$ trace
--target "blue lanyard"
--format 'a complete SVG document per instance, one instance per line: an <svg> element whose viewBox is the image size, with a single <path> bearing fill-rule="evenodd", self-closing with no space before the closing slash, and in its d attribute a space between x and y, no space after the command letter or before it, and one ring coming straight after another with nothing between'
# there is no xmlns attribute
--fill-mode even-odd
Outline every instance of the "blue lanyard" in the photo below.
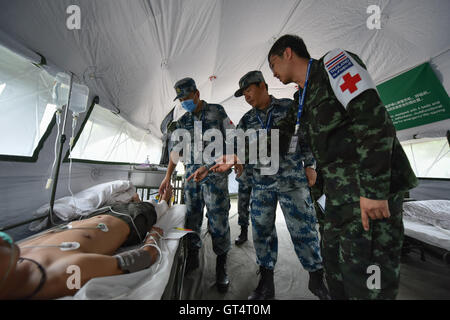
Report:
<svg viewBox="0 0 450 320"><path fill-rule="evenodd" d="M306 95L306 91L309 79L310 71L313 59L311 58L309 61L307 71L306 78L304 86L301 97L300 96L298 109L297 120L295 130L295 134L297 134L300 126L300 119L302 115L302 112L304 104L304 100Z"/></svg>
<svg viewBox="0 0 450 320"><path fill-rule="evenodd" d="M273 110L272 109L269 113L268 119L266 124L265 126L258 113L258 111L256 114L259 121L262 127L262 129L266 129L267 132L269 132L271 128L271 122L272 114Z"/></svg>

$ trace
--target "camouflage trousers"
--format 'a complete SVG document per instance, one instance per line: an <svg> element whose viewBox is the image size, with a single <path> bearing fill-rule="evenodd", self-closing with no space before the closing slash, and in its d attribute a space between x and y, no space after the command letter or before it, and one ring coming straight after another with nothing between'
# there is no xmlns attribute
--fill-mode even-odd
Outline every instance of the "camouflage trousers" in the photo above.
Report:
<svg viewBox="0 0 450 320"><path fill-rule="evenodd" d="M319 239L316 227L317 222L313 205L311 199L309 188L301 188L289 191L282 192L263 190L253 188L251 196L251 212L253 240L257 257L256 261L258 265L270 269L274 269L277 260L278 248L278 241L275 226L275 215L277 206L277 202L279 202L284 215L287 227L294 245L295 252L305 270L312 272L322 268L322 259L319 246Z"/></svg>
<svg viewBox="0 0 450 320"><path fill-rule="evenodd" d="M252 189L251 185L242 183L239 183L238 194L238 225L242 227L243 226L245 227L249 225L249 212L250 198Z"/></svg>
<svg viewBox="0 0 450 320"><path fill-rule="evenodd" d="M320 244L321 253L323 250L323 235L324 229L323 231L325 217L324 213L314 198L313 198L316 215L319 226Z"/></svg>
<svg viewBox="0 0 450 320"><path fill-rule="evenodd" d="M322 253L324 262L326 277L332 299L395 299L398 292L400 269L400 262L403 239L402 204L404 194L400 193L389 200L390 219L380 220L370 220L370 228L367 233L362 226L359 202L343 205L339 207L332 207L327 202L323 228L323 244Z"/></svg>
<svg viewBox="0 0 450 320"><path fill-rule="evenodd" d="M207 209L208 229L212 238L213 250L218 256L228 252L231 246L230 237L229 216L230 202L228 190L228 178L226 177L209 178L203 183L197 183L192 180L185 183L185 202L187 209L185 227L196 232L188 234L188 249L200 249L202 246L202 241L200 237L201 226L203 221L203 209L205 205Z"/></svg>

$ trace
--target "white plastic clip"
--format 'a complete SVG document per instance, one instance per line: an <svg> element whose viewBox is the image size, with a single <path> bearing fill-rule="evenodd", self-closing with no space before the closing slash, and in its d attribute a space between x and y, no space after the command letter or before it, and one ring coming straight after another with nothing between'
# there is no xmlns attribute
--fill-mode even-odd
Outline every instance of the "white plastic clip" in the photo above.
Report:
<svg viewBox="0 0 450 320"><path fill-rule="evenodd" d="M75 250L80 248L80 243L76 242L62 242L59 247L61 251L68 251Z"/></svg>

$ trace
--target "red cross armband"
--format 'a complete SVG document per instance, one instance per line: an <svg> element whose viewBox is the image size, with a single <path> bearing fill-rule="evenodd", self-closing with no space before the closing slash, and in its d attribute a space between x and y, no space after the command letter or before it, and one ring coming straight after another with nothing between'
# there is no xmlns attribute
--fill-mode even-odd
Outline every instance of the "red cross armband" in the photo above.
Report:
<svg viewBox="0 0 450 320"><path fill-rule="evenodd" d="M324 66L328 76L332 88L336 97L344 107L346 109L350 101L366 90L371 89L376 89L375 85L367 70L361 66L358 62L345 51L341 49L334 49L327 54L324 58Z"/></svg>

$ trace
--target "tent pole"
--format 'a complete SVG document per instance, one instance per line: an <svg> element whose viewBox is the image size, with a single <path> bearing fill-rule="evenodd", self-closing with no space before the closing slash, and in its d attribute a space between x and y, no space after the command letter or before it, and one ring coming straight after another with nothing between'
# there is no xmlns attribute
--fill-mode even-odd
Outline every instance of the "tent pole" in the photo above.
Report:
<svg viewBox="0 0 450 320"><path fill-rule="evenodd" d="M53 219L53 211L54 205L57 186L61 161L61 158L64 144L66 140L65 129L70 103L72 90L73 80L73 73L71 72L70 82L69 95L67 104L65 107L65 112L61 134L58 155L57 153L56 166L53 181L51 193L50 204L48 216L50 222L52 226L55 225Z"/></svg>

